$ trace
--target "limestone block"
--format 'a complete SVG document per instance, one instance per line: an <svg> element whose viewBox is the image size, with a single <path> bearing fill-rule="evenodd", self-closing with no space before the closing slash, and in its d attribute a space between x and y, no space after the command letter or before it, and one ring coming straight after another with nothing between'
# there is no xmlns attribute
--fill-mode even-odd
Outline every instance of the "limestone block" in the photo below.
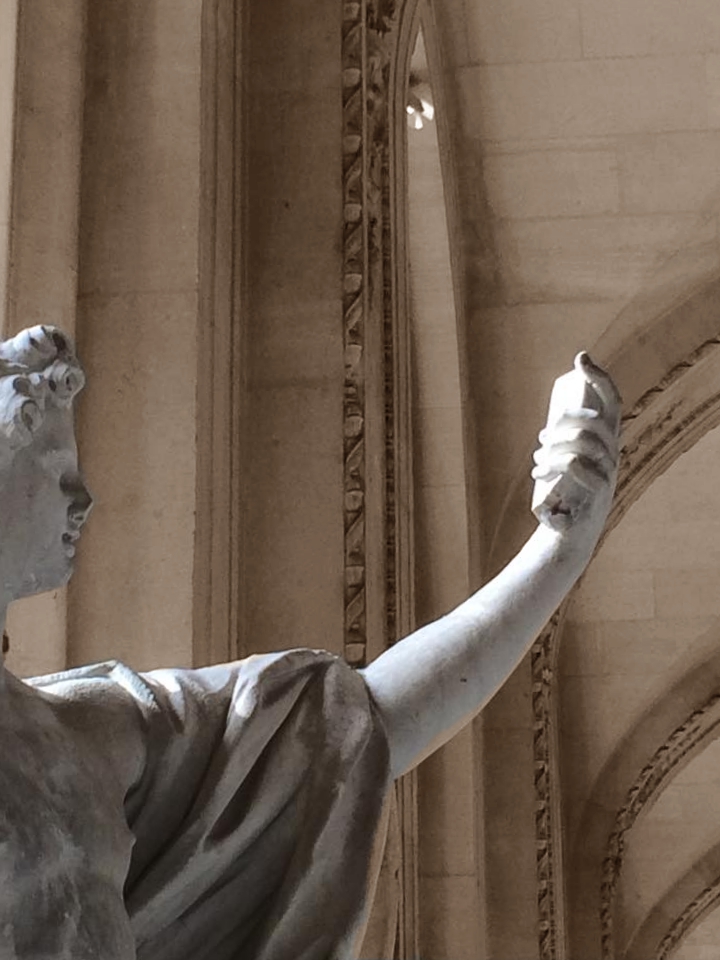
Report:
<svg viewBox="0 0 720 960"><path fill-rule="evenodd" d="M467 3L468 43L471 61L488 63L578 60L582 57L579 11L573 0L491 0L488 3Z"/></svg>
<svg viewBox="0 0 720 960"><path fill-rule="evenodd" d="M447 612L468 594L467 509L465 486L456 485L441 488L434 492L434 488L424 488L425 495L420 492L416 504L418 519L416 578L418 589L418 620L423 623Z"/></svg>
<svg viewBox="0 0 720 960"><path fill-rule="evenodd" d="M706 85L708 101L708 126L712 129L716 129L720 127L720 55L716 54L706 56Z"/></svg>
<svg viewBox="0 0 720 960"><path fill-rule="evenodd" d="M0 320L0 330L4 321L8 251L12 173L12 160L14 137L15 84L17 10L18 4L17 0L0 5L0 75L2 79L0 83L0 130L2 134L0 138L0 301L2 313Z"/></svg>
<svg viewBox="0 0 720 960"><path fill-rule="evenodd" d="M326 302L317 297L299 297L289 306L287 289L283 288L267 295L270 302L263 305L263 322L253 325L252 342L247 345L248 354L252 355L253 361L249 375L251 389L264 389L274 385L289 387L323 383L329 371L343 368L342 340L337 335L337 312Z"/></svg>
<svg viewBox="0 0 720 960"><path fill-rule="evenodd" d="M54 322L71 334L74 330L78 256L77 238L84 93L83 78L84 7L77 0L61 0L51 4L24 4L18 24L17 71L15 79L15 122L12 171L12 230L7 308L8 334L35 323ZM2 22L3 43L13 40L3 32L11 24ZM3 4L4 11L16 4Z"/></svg>
<svg viewBox="0 0 720 960"><path fill-rule="evenodd" d="M65 589L40 594L22 603L11 605L8 611L6 628L10 639L10 650L4 662L9 670L19 677L29 677L61 671L66 668L67 653L66 644L66 616ZM38 637L42 637L42 643L35 642Z"/></svg>
<svg viewBox="0 0 720 960"><path fill-rule="evenodd" d="M700 519L685 519L682 515L662 512L664 516L678 518L659 523L648 524L623 521L622 525L607 541L593 566L595 571L617 569L621 564L625 569L690 570L694 567L705 568L720 565L720 522L710 517L704 521ZM686 486L685 491L687 498L688 490Z"/></svg>
<svg viewBox="0 0 720 960"><path fill-rule="evenodd" d="M338 43L342 8L331 0L296 0L290 8L280 0L270 0L253 6L249 12L247 28L248 43L246 50L248 74L267 91L301 91L310 109L320 88L337 92L340 88L340 59L338 55ZM287 42L277 43L278 36L289 38Z"/></svg>
<svg viewBox="0 0 720 960"><path fill-rule="evenodd" d="M162 124L142 135L107 133L112 146L103 148L102 155L94 158L84 182L88 198L82 220L80 293L126 293L170 290L189 291L197 284L198 261L197 246L197 224L199 213L199 151L186 144L180 145L181 135L166 137L166 127Z"/></svg>
<svg viewBox="0 0 720 960"><path fill-rule="evenodd" d="M665 689L664 678L646 675L621 676L613 674L599 677L567 677L563 683L561 723L566 744L574 744L571 760L573 772L572 777L578 786L578 792L588 788L629 728Z"/></svg>
<svg viewBox="0 0 720 960"><path fill-rule="evenodd" d="M588 57L639 57L663 54L681 54L720 50L720 10L714 0L685 0L681 5L674 0L602 0L581 0L582 37L584 54Z"/></svg>
<svg viewBox="0 0 720 960"><path fill-rule="evenodd" d="M248 160L254 191L248 198L248 232L252 240L248 252L249 281L252 290L262 290L261 313L284 309L283 323L292 322L291 304L316 302L322 298L333 305L335 324L341 295L337 257L341 242L342 220L342 178L328 175L329 158L339 156L341 121L338 88L323 88L309 98L304 88L278 92L273 98L271 112L263 106L264 100L252 110L253 136ZM313 129L315 135L308 137L308 129Z"/></svg>
<svg viewBox="0 0 720 960"><path fill-rule="evenodd" d="M564 625L560 649L559 670L564 682L565 678L588 676L599 676L603 674L606 666L600 641L598 636L600 624L573 621L569 619Z"/></svg>
<svg viewBox="0 0 720 960"><path fill-rule="evenodd" d="M704 568L689 570L661 570L654 573L657 615L662 618L699 617L712 616L720 614L720 571L716 568Z"/></svg>
<svg viewBox="0 0 720 960"><path fill-rule="evenodd" d="M448 0L438 8L434 8L434 12L444 39L447 38L448 45L452 52L452 63L464 65L471 61L469 49L469 38L467 5L464 0Z"/></svg>
<svg viewBox="0 0 720 960"><path fill-rule="evenodd" d="M84 297L79 303L78 350L89 370L102 370L104 379L91 378L78 408L76 431L88 484L97 499L92 523L86 529L75 576L69 589L69 656L73 665L119 656L140 670L164 664L191 665L193 551L194 547L196 388L195 328L197 317L196 294L148 294L122 297Z"/></svg>
<svg viewBox="0 0 720 960"><path fill-rule="evenodd" d="M416 459L414 466L416 482L423 487L442 487L465 484L465 453L462 428L462 409L457 407L429 407L422 410L416 418L416 428L417 432L415 445Z"/></svg>
<svg viewBox="0 0 720 960"><path fill-rule="evenodd" d="M537 956L537 883L534 832L534 809L527 810L514 798L515 830L514 834L489 830L486 834L486 849L488 937L488 956L495 958L531 958ZM507 922L509 908L512 912L512 923Z"/></svg>
<svg viewBox="0 0 720 960"><path fill-rule="evenodd" d="M713 211L718 203L718 189L720 185L720 134L712 132L687 133L626 138L619 144L619 160L624 210L633 213L647 213L693 211Z"/></svg>
<svg viewBox="0 0 720 960"><path fill-rule="evenodd" d="M197 282L197 242L200 164L200 7L190 4L179 6L165 0L131 0L121 6L99 2L90 9L84 152L84 196L81 238L81 291L106 293L192 289Z"/></svg>
<svg viewBox="0 0 720 960"><path fill-rule="evenodd" d="M337 559L343 555L343 526L338 521L342 511L342 446L336 432L337 410L342 408L338 385L322 381L276 385L254 389L247 448L246 481L253 498L246 529L247 594L242 601L248 639L254 653L299 645L318 646L339 654L344 630L338 616L342 610L343 570ZM300 424L312 424L312 431L298 429ZM282 592L282 602L273 602Z"/></svg>
<svg viewBox="0 0 720 960"><path fill-rule="evenodd" d="M485 159L484 172L490 205L497 217L528 219L539 217L599 215L619 212L619 183L616 157L613 151L564 151L546 150L517 155L494 155Z"/></svg>
<svg viewBox="0 0 720 960"><path fill-rule="evenodd" d="M461 388L459 371L458 342L454 312L449 315L447 311L448 304L444 303L442 313L438 315L434 310L432 305L426 305L427 314L434 316L434 323L426 325L421 331L416 329L417 333L414 346L414 362L413 374L418 406L422 408L433 406L450 408L458 405L461 397Z"/></svg>
<svg viewBox="0 0 720 960"><path fill-rule="evenodd" d="M476 849L474 748L472 727L466 727L447 744L424 762L419 771L420 870L421 877L453 876L457 875L472 876L477 869Z"/></svg>
<svg viewBox="0 0 720 960"><path fill-rule="evenodd" d="M673 960L715 960L717 953L717 944L720 940L720 908L716 907L698 922L683 939L675 955Z"/></svg>
<svg viewBox="0 0 720 960"><path fill-rule="evenodd" d="M715 260L717 255L713 243L716 233L715 222L700 222L692 215L677 214L639 217L601 217L522 221L505 221L497 226L496 234L507 297L511 302L547 302L555 300L620 299L634 296L662 266L672 270L671 255L687 245L707 246L707 257Z"/></svg>
<svg viewBox="0 0 720 960"><path fill-rule="evenodd" d="M460 70L459 79L468 131L471 135L493 140L530 139L546 140L561 137L631 134L642 132L704 129L707 124L707 104L705 62L702 56L591 60L552 63L473 66Z"/></svg>
<svg viewBox="0 0 720 960"><path fill-rule="evenodd" d="M574 621L567 623L563 636L561 659L562 676L601 676L618 675L641 676L652 675L665 676L670 682L677 673L678 660L691 645L702 641L715 622L712 617L691 617L670 620L583 622Z"/></svg>
<svg viewBox="0 0 720 960"><path fill-rule="evenodd" d="M439 960L477 960L480 933L478 920L479 910L477 882L474 877L455 876L451 877L423 878L420 885L421 919L421 933L420 944L421 956Z"/></svg>
<svg viewBox="0 0 720 960"><path fill-rule="evenodd" d="M516 818L515 804L527 789L529 773L533 765L533 740L527 729L513 729L494 733L496 740L494 748L486 750L485 755L484 775L489 782L485 792L485 814L492 833L512 834L515 828Z"/></svg>
<svg viewBox="0 0 720 960"><path fill-rule="evenodd" d="M516 730L532 731L534 723L531 690L530 658L526 656L507 681L504 686L487 706L482 714L483 728L490 743L497 732L504 737L505 732Z"/></svg>
<svg viewBox="0 0 720 960"><path fill-rule="evenodd" d="M621 621L653 619L656 611L655 584L652 571L646 570L618 570L595 573L591 567L582 582L580 589L574 594L568 613L568 618L574 622L599 621ZM664 615L660 609L659 597L657 610L659 617Z"/></svg>

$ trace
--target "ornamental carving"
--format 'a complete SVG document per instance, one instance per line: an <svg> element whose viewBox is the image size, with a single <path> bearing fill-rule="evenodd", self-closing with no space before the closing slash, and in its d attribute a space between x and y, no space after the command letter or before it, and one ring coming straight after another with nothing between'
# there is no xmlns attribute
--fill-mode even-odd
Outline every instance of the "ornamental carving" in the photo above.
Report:
<svg viewBox="0 0 720 960"><path fill-rule="evenodd" d="M655 386L646 392L623 418L623 443L620 472L613 507L604 536L608 534L647 487L679 454L688 449L720 420L720 394L696 387L703 380L717 382L717 378L704 373L706 366L716 365L720 356L720 337L711 337L670 370ZM554 671L561 632L563 607L533 646L531 657L533 685L535 785L536 805L536 863L538 898L539 960L562 960L564 953L564 936L562 907L560 787L556 773L558 758L555 736L556 710ZM617 837L610 840L603 867L602 918L603 956L612 957L612 912L604 905L613 899L617 882L615 863L622 864L622 839L626 830L621 829ZM689 718L688 736L698 718Z"/></svg>
<svg viewBox="0 0 720 960"><path fill-rule="evenodd" d="M720 903L720 877L713 882L713 883L703 890L701 894L690 903L679 917L675 920L670 929L659 945L655 960L666 960L695 925L703 916Z"/></svg>
<svg viewBox="0 0 720 960"><path fill-rule="evenodd" d="M392 338L393 320L390 283L391 249L388 238L390 216L388 178L390 142L389 125L390 108L389 71L395 36L395 0L363 0L345 3L343 10L342 54L343 100L343 307L345 375L344 402L345 655L350 664L361 666L367 659L367 498L368 334L371 327L380 334L372 341L384 344L379 357L374 357L376 370L392 364ZM394 501L393 434L385 441L385 509L392 512ZM390 570L386 578L386 607L391 618L394 608L394 575ZM386 523L386 556L394 556L392 545L394 522ZM393 380L385 374L386 407L395 408L393 395L387 396ZM386 415L385 430L392 429L394 417Z"/></svg>
<svg viewBox="0 0 720 960"><path fill-rule="evenodd" d="M557 876L559 865L556 816L558 811L553 808L561 790L555 780L554 707L554 659L555 643L562 617L561 610L554 616L533 646L531 654L533 721L534 782L536 799L536 868L539 923L539 960L553 960L557 957L558 940L556 891L561 883Z"/></svg>
<svg viewBox="0 0 720 960"><path fill-rule="evenodd" d="M696 710L677 728L643 768L626 795L625 802L616 815L614 828L608 839L606 852L602 867L601 901L600 906L602 953L605 960L612 960L614 953L613 921L616 895L624 858L626 834L632 827L645 807L653 801L664 788L680 763L690 755L710 733L720 726L720 693L715 693L703 706Z"/></svg>

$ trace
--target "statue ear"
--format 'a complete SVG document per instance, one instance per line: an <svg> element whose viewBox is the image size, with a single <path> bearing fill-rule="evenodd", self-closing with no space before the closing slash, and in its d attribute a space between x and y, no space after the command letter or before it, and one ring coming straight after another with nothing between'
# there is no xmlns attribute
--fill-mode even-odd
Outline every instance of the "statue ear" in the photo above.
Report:
<svg viewBox="0 0 720 960"><path fill-rule="evenodd" d="M34 434L42 423L45 404L44 389L39 389L28 377L0 377L0 433L9 444L11 450L15 450L30 443Z"/></svg>

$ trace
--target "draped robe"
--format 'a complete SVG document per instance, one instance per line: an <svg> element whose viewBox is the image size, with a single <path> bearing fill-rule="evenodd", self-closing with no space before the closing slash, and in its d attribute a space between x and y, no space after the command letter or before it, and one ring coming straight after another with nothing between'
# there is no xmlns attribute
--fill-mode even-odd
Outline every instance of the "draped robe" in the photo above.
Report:
<svg viewBox="0 0 720 960"><path fill-rule="evenodd" d="M340 660L322 651L294 650L196 670L160 670L139 674L113 661L28 681L34 699L28 714L43 733L36 750L66 751L71 786L49 776L43 804L57 806L61 831L79 831L86 802L86 820L121 840L113 848L118 864L92 865L99 890L106 881L110 893L76 904L75 937L66 931L62 946L39 948L33 924L0 911L0 929L14 939L17 958L92 960L104 927L101 904L121 896L135 954L100 944L97 960L136 956L138 960L347 960L355 956L379 859L384 807L390 785L389 754L385 733L362 677ZM23 909L29 917L40 895L30 886ZM97 923L83 923L82 910L98 910ZM118 876L124 876L123 890L114 890ZM126 835L126 863L121 853Z"/></svg>

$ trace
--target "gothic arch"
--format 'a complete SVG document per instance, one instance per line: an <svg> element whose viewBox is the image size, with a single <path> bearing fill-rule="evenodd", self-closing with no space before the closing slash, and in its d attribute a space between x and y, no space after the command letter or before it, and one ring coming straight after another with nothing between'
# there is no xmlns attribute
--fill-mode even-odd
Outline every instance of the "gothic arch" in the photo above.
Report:
<svg viewBox="0 0 720 960"><path fill-rule="evenodd" d="M606 533L618 523L626 511L671 464L720 421L720 312L717 305L720 281L715 275L690 292L682 301L659 313L651 323L637 321L635 329L626 330L622 344L608 356L602 356L602 341L595 356L614 375L624 397L626 413L623 419L623 462L614 505ZM563 607L533 646L532 657L535 773L537 865L540 960L560 960L565 956L567 935L561 877L563 859L561 798L558 768L556 697L557 655L562 634ZM512 551L527 531L528 479L518 477L496 531L493 566L497 566ZM569 943L570 955L600 956L599 927L586 944ZM598 863L603 859L600 848L595 853Z"/></svg>

